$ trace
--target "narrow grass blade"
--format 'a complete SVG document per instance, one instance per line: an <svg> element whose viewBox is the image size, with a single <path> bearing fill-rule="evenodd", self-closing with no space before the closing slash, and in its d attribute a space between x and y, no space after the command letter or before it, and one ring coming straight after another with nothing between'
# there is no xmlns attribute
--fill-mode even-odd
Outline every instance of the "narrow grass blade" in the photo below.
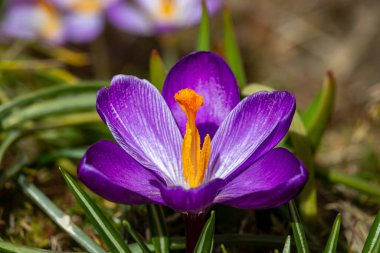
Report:
<svg viewBox="0 0 380 253"><path fill-rule="evenodd" d="M10 243L11 242L0 241L0 252L7 253L55 253L56 251L45 250L39 249L23 246L18 245Z"/></svg>
<svg viewBox="0 0 380 253"><path fill-rule="evenodd" d="M0 150L0 165L1 165L3 158L6 152L10 146L22 136L22 134L20 131L16 130L14 131L10 131L4 134L6 134L6 135L2 141L1 139Z"/></svg>
<svg viewBox="0 0 380 253"><path fill-rule="evenodd" d="M244 67L242 62L240 53L235 36L234 31L231 15L228 9L225 9L223 14L224 22L224 48L227 61L234 73L238 81L241 88L246 85L246 78L244 70Z"/></svg>
<svg viewBox="0 0 380 253"><path fill-rule="evenodd" d="M58 60L66 64L68 64L74 66L80 67L88 65L89 61L89 57L88 54L82 52L76 51L63 47L48 47L42 46L36 43L35 43L31 45L34 49L44 54L57 59Z"/></svg>
<svg viewBox="0 0 380 253"><path fill-rule="evenodd" d="M150 80L152 84L153 84L161 91L163 86L166 75L165 66L162 59L157 51L158 50L153 49L151 53L150 58Z"/></svg>
<svg viewBox="0 0 380 253"><path fill-rule="evenodd" d="M3 187L6 182L18 174L21 170L29 161L28 157L24 154L22 154L17 160L14 164L5 170L0 174L0 189Z"/></svg>
<svg viewBox="0 0 380 253"><path fill-rule="evenodd" d="M341 214L338 214L335 219L331 232L326 245L325 248L324 253L335 253L336 251L338 241L341 222Z"/></svg>
<svg viewBox="0 0 380 253"><path fill-rule="evenodd" d="M168 253L169 251L169 239L167 229L163 212L162 207L157 205L148 205L147 207L148 211L148 215L150 227L152 235L152 243L154 247L156 253Z"/></svg>
<svg viewBox="0 0 380 253"><path fill-rule="evenodd" d="M214 238L215 218L215 213L216 212L212 211L210 217L207 221L202 231L194 250L194 253L208 253L206 252L212 253L213 249L214 242Z"/></svg>
<svg viewBox="0 0 380 253"><path fill-rule="evenodd" d="M52 69L43 69L36 71L36 73L37 77L45 82L49 83L54 84L66 83L71 85L72 84L78 83L79 79L75 76L69 72L61 68L56 68Z"/></svg>
<svg viewBox="0 0 380 253"><path fill-rule="evenodd" d="M380 239L380 210L377 214L375 219L372 225L367 238L364 245L362 252L363 253L377 253L378 251Z"/></svg>
<svg viewBox="0 0 380 253"><path fill-rule="evenodd" d="M221 244L220 246L222 253L228 253L227 249L225 248L224 244Z"/></svg>
<svg viewBox="0 0 380 253"><path fill-rule="evenodd" d="M305 234L299 215L294 201L292 199L289 203L289 210L291 221L291 226L293 233L293 235L297 249L297 253L310 253Z"/></svg>
<svg viewBox="0 0 380 253"><path fill-rule="evenodd" d="M291 237L289 236L288 235L282 252L285 253L290 253L291 251Z"/></svg>
<svg viewBox="0 0 380 253"><path fill-rule="evenodd" d="M318 176L322 177L331 183L340 184L344 185L359 191L366 194L379 198L380 196L380 187L377 183L372 183L368 181L352 175L348 175L344 173L328 168L325 168L318 166L316 168L316 172Z"/></svg>
<svg viewBox="0 0 380 253"><path fill-rule="evenodd" d="M133 229L128 221L123 221L123 224L126 228L128 232L137 243L139 246L142 252L143 253L152 253L152 252L148 247L144 241L138 233Z"/></svg>
<svg viewBox="0 0 380 253"><path fill-rule="evenodd" d="M199 30L197 45L197 50L200 51L209 51L211 47L209 46L211 45L210 40L210 19L206 3L206 1L202 1L202 15Z"/></svg>
<svg viewBox="0 0 380 253"><path fill-rule="evenodd" d="M109 220L95 203L88 195L79 185L72 177L69 173L61 169L63 176L71 191L82 208L85 212L87 217L91 222L112 253L131 253L120 235L112 225Z"/></svg>
<svg viewBox="0 0 380 253"><path fill-rule="evenodd" d="M82 112L80 111L95 109L96 93L92 92L93 93L86 93L75 96L68 96L40 102L18 111L11 114L7 117L3 118L1 122L1 127L5 130L11 129L16 127L29 120L34 120L53 115L57 115L72 112Z"/></svg>
<svg viewBox="0 0 380 253"><path fill-rule="evenodd" d="M303 120L308 133L309 137L314 149L316 149L326 128L334 108L335 92L335 80L333 76L332 72L328 72L325 80L319 94L315 98L309 107L303 115Z"/></svg>
<svg viewBox="0 0 380 253"><path fill-rule="evenodd" d="M52 69L62 67L62 64L54 60L48 59L50 60L42 60L31 59L27 60L2 60L0 63L0 71L18 71L16 70L25 71L47 69L51 70Z"/></svg>
<svg viewBox="0 0 380 253"><path fill-rule="evenodd" d="M25 176L18 176L18 182L24 193L44 211L52 220L66 232L82 247L89 252L94 253L106 253L103 249L90 238L76 225L71 221L69 216L62 211L36 187L32 184L26 181ZM21 252L20 250L16 252Z"/></svg>
<svg viewBox="0 0 380 253"><path fill-rule="evenodd" d="M96 81L92 82L82 82L77 84L69 85L63 85L55 86L48 88L29 93L15 98L8 103L0 105L0 120L8 113L15 108L23 106L34 103L36 101L42 101L42 100L60 95L61 96L68 94L77 94L82 92L91 91L95 91L101 88L106 86L107 82L105 81Z"/></svg>

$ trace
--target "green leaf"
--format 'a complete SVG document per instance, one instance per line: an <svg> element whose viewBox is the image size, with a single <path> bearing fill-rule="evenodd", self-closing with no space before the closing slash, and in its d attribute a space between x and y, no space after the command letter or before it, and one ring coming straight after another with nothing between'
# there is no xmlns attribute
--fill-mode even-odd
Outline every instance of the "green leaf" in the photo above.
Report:
<svg viewBox="0 0 380 253"><path fill-rule="evenodd" d="M317 203L317 193L315 181L315 175L314 162L311 145L307 135L305 127L303 123L302 119L298 113L295 113L294 117L289 130L290 139L291 139L295 155L301 160L308 170L309 174L308 176L308 180L304 188L299 197L300 201L300 211L304 219L309 223L315 224L317 219L318 212Z"/></svg>
<svg viewBox="0 0 380 253"><path fill-rule="evenodd" d="M3 118L1 122L1 127L5 130L9 129L14 128L29 120L34 120L53 115L55 116L61 114L72 112L79 112L81 111L95 109L96 93L92 92L93 93L86 93L75 96L60 97L55 99L43 101L34 104L19 111L15 112L11 114L7 117Z"/></svg>
<svg viewBox="0 0 380 253"><path fill-rule="evenodd" d="M368 181L352 175L348 175L344 173L334 170L330 168L325 168L318 166L316 168L316 172L318 176L322 177L332 183L344 185L359 191L366 194L379 198L380 196L380 187L377 183L372 183Z"/></svg>
<svg viewBox="0 0 380 253"><path fill-rule="evenodd" d="M153 84L161 91L163 86L166 75L165 66L162 59L157 51L158 50L153 49L151 53L150 58L150 80L152 84Z"/></svg>
<svg viewBox="0 0 380 253"><path fill-rule="evenodd" d="M291 226L293 233L293 235L297 249L297 253L310 253L306 238L302 223L301 222L295 203L292 199L289 203L289 210L291 221Z"/></svg>
<svg viewBox="0 0 380 253"><path fill-rule="evenodd" d="M325 248L324 253L335 253L336 251L338 241L341 222L341 214L338 214L335 219L331 232L326 245Z"/></svg>
<svg viewBox="0 0 380 253"><path fill-rule="evenodd" d="M197 44L197 50L200 51L209 51L211 47L209 46L211 45L210 40L210 19L206 3L206 1L202 1L202 15L200 24L199 28L199 32Z"/></svg>
<svg viewBox="0 0 380 253"><path fill-rule="evenodd" d="M234 73L238 81L241 88L246 85L246 78L243 64L241 58L240 53L235 36L234 31L231 15L228 9L224 9L223 17L224 19L224 45L225 53L227 61Z"/></svg>
<svg viewBox="0 0 380 253"><path fill-rule="evenodd" d="M11 242L0 241L0 252L7 253L55 253L56 251L45 250L27 247L14 244L10 243Z"/></svg>
<svg viewBox="0 0 380 253"><path fill-rule="evenodd" d="M124 220L123 223L123 224L126 228L128 232L137 243L139 246L142 252L143 253L150 253L153 251L150 251L147 245L142 238L132 227L129 222Z"/></svg>
<svg viewBox="0 0 380 253"><path fill-rule="evenodd" d="M282 252L285 253L290 253L291 251L291 237L289 236L288 235Z"/></svg>
<svg viewBox="0 0 380 253"><path fill-rule="evenodd" d="M96 91L101 88L105 87L106 81L96 81L92 82L82 82L77 84L69 85L59 85L29 93L15 98L9 102L0 106L0 120L8 113L15 108L19 107L49 98L54 97L59 95L61 96L67 94L77 94L81 92Z"/></svg>
<svg viewBox="0 0 380 253"><path fill-rule="evenodd" d="M308 133L310 139L314 149L315 150L318 146L322 136L326 128L334 108L335 92L335 80L333 76L332 72L327 72L326 78L320 91L303 115L303 120Z"/></svg>
<svg viewBox="0 0 380 253"><path fill-rule="evenodd" d="M274 89L268 86L260 84L255 83L251 83L242 88L241 92L244 97L249 96L257 92L262 91L273 91Z"/></svg>
<svg viewBox="0 0 380 253"><path fill-rule="evenodd" d="M148 205L147 207L148 211L148 215L150 227L152 235L152 243L154 247L156 253L168 253L169 251L169 239L163 211L161 206L155 205Z"/></svg>
<svg viewBox="0 0 380 253"><path fill-rule="evenodd" d="M82 208L84 210L87 217L91 222L94 227L109 248L110 252L115 253L131 253L131 252L124 242L123 239L110 222L109 220L97 205L79 185L72 177L72 176L62 169L61 170L63 176L71 191Z"/></svg>
<svg viewBox="0 0 380 253"><path fill-rule="evenodd" d="M2 188L7 181L15 176L20 172L22 168L27 165L30 161L27 156L28 155L22 154L21 153L20 158L19 158L8 168L1 173L0 176L0 189Z"/></svg>
<svg viewBox="0 0 380 253"><path fill-rule="evenodd" d="M19 139L22 135L23 134L19 131L15 130L16 131L11 131L7 132L5 137L1 140L0 147L0 165L1 165L3 158L5 154L9 147Z"/></svg>
<svg viewBox="0 0 380 253"><path fill-rule="evenodd" d="M380 210L377 214L375 219L372 225L367 238L364 245L362 252L363 253L377 253L379 248L380 236Z"/></svg>
<svg viewBox="0 0 380 253"><path fill-rule="evenodd" d="M221 244L220 246L222 253L228 253L227 249L225 248L224 244Z"/></svg>
<svg viewBox="0 0 380 253"><path fill-rule="evenodd" d="M203 228L200 236L194 250L194 253L208 253L206 252L212 253L213 249L214 241L214 237L215 217L215 213L216 212L212 211L210 217Z"/></svg>
<svg viewBox="0 0 380 253"><path fill-rule="evenodd" d="M26 181L25 177L21 175L18 178L18 182L24 193L44 211L52 220L75 240L82 247L89 252L94 253L105 253L105 251L82 231L77 225L71 221L70 217L61 210L43 193L36 187L32 184ZM23 252L21 251L15 251L18 252Z"/></svg>

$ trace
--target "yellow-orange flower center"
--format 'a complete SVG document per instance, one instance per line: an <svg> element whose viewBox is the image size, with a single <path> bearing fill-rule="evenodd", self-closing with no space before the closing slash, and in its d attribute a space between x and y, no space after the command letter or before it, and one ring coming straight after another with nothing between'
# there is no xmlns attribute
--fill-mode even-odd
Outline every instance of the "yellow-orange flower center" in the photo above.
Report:
<svg viewBox="0 0 380 253"><path fill-rule="evenodd" d="M84 1L77 1L72 4L71 8L75 11L82 13L96 13L101 11L102 5L101 1L97 0L86 0Z"/></svg>
<svg viewBox="0 0 380 253"><path fill-rule="evenodd" d="M171 17L173 15L175 7L175 1L173 0L161 0L161 4L160 10L159 12L161 17L166 18Z"/></svg>
<svg viewBox="0 0 380 253"><path fill-rule="evenodd" d="M47 20L44 20L44 23L42 28L40 32L42 37L49 39L51 39L55 37L59 31L61 25L59 16L58 11L54 8L52 4L45 0L37 0L37 5L40 10L42 10L45 15Z"/></svg>
<svg viewBox="0 0 380 253"><path fill-rule="evenodd" d="M202 149L200 142L200 135L195 123L197 111L203 104L203 97L198 94L193 90L186 88L176 93L174 98L179 104L185 114L187 119L185 137L184 135L182 146L182 163L184 176L185 180L191 188L199 186L203 181L210 157L211 145L211 139L208 133L204 139Z"/></svg>

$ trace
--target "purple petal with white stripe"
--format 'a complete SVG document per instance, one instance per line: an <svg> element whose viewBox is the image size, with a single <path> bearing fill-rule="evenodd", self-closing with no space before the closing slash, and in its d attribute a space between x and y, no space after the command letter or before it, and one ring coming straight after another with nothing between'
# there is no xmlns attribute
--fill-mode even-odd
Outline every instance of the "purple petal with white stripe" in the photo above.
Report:
<svg viewBox="0 0 380 253"><path fill-rule="evenodd" d="M181 148L182 138L174 119L169 109L164 100L156 88L147 81L131 76L121 75L114 77L109 88L104 88L98 92L97 107L98 112L113 134L115 138L125 151L137 161L145 167L154 171L163 176L168 184L172 184L179 185L183 184L183 176L181 162Z"/></svg>
<svg viewBox="0 0 380 253"><path fill-rule="evenodd" d="M163 183L156 175L139 164L119 146L113 142L104 140L97 143L90 147L82 159L78 169L78 177L83 182L93 191L103 197L115 202L130 204L147 204L151 203L164 204L160 191L157 187L152 185L154 183L159 185Z"/></svg>
<svg viewBox="0 0 380 253"><path fill-rule="evenodd" d="M307 171L299 160L290 152L283 148L278 148L270 151L231 181L223 189L216 198L215 202L228 205L239 208L250 209L263 209L276 207L288 202L298 194L307 180Z"/></svg>
<svg viewBox="0 0 380 253"><path fill-rule="evenodd" d="M212 142L212 147L209 165L206 175L207 180L211 180L214 178L226 178L232 174L237 174L243 169L250 165L268 151L276 146L281 139L285 136L290 126L295 110L295 97L286 91L275 91L273 92L259 92L254 94L240 102L228 116L218 130Z"/></svg>

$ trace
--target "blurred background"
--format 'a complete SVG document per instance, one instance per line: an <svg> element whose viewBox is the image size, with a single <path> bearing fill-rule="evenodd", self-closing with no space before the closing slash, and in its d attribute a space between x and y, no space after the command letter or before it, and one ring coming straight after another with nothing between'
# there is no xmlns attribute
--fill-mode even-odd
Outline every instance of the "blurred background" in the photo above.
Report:
<svg viewBox="0 0 380 253"><path fill-rule="evenodd" d="M351 0L311 0L307 1L295 0L284 1L274 0L257 1L227 0L222 8L228 8L231 13L248 83L256 83L291 91L296 95L299 111L305 109L319 91L327 71L333 71L337 83L335 107L331 122L317 152L317 163L321 166L344 172L380 184L380 5L380 1L372 0L357 1ZM112 23L104 16L104 25L98 35L87 41L78 43L75 39L57 43L39 38L25 39L16 38L2 31L0 35L0 100L3 104L14 97L61 82L48 69L59 69L59 77L69 81L82 80L101 80L107 83L113 75L121 73L136 75L142 78L149 78L149 58L152 50L156 49L165 60L167 69L179 58L194 50L198 33L196 23L169 31L140 34L121 29ZM354 252L361 249L366 234L373 220L373 215L379 207L379 199L361 195L357 192L341 185L334 185L319 181L318 185L320 208L326 212L326 220L331 220L329 210L338 210L342 213L345 238ZM9 226L9 207L19 216L32 207L27 205L17 210L10 196L14 197L14 193L6 197L14 188L11 183L1 192L0 221L1 235L32 246L42 246L32 238L19 236L29 230L26 223L20 227L14 225L12 232ZM47 170L45 174L39 171L37 182L47 194L67 206L71 205L73 201L69 193L63 193L65 186L58 173L55 180L48 182L52 177ZM221 11L216 11L211 20L212 30L212 50L223 55L223 19ZM1 19L5 22L9 8L13 1L1 1L2 10ZM40 142L26 139L23 144L29 146L32 153L39 149ZM35 225L42 235L48 230L55 231L52 224ZM54 186L57 180L63 185L60 189ZM115 205L107 203L111 210L117 211ZM77 213L79 207L75 207L70 212ZM80 144L91 143L92 138ZM60 146L65 146L63 138ZM5 158L3 167L8 163Z"/></svg>

